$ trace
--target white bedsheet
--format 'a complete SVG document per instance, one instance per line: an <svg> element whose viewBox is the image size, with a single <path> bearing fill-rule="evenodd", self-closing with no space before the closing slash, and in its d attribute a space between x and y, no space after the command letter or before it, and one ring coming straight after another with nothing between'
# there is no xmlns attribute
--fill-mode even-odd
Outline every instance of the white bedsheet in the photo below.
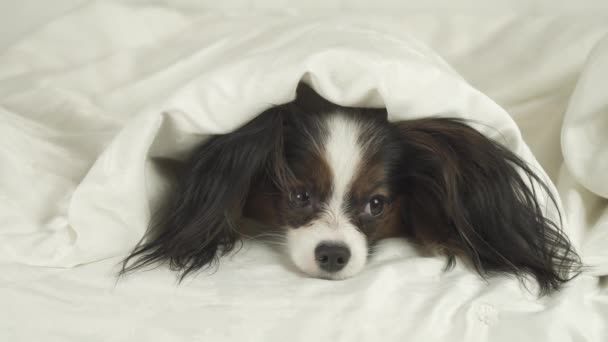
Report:
<svg viewBox="0 0 608 342"><path fill-rule="evenodd" d="M0 341L130 341L319 340L528 341L603 341L608 339L608 294L597 278L608 273L608 133L608 101L606 80L608 76L608 16L566 17L475 16L436 14L314 14L283 16L228 11L180 9L140 2L87 3L12 36L0 56L0 257ZM567 218L567 230L590 269L562 292L538 300L511 279L498 278L485 282L463 267L444 274L442 259L417 257L404 241L387 241L368 269L357 277L339 283L306 278L292 271L279 254L252 242L234 256L223 260L218 272L190 279L177 288L173 274L163 268L136 274L115 285L115 265L144 232L148 214L148 198L155 199L159 182L145 155L173 155L182 153L204 134L230 131L270 104L288 101L300 76L310 82L333 101L353 105L386 105L393 120L448 112L477 119L499 129L513 149L535 162L519 135L516 122L535 157L558 187ZM467 84L430 51L407 36L429 44L486 97Z"/></svg>

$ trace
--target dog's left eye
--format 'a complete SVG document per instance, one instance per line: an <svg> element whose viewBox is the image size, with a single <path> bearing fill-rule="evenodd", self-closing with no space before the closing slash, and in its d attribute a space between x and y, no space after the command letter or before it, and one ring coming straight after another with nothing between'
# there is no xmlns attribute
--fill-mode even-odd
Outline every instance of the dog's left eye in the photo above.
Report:
<svg viewBox="0 0 608 342"><path fill-rule="evenodd" d="M366 205L364 209L364 213L373 216L378 216L383 213L385 204L386 203L385 199L381 196L373 196Z"/></svg>

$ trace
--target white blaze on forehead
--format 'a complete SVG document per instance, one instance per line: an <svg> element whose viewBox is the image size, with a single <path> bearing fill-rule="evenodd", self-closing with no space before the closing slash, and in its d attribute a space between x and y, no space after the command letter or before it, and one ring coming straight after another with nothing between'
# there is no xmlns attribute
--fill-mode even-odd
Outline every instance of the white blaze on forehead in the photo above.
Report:
<svg viewBox="0 0 608 342"><path fill-rule="evenodd" d="M331 196L328 205L330 211L335 215L343 211L342 205L350 186L353 181L362 158L362 153L358 138L361 132L360 124L357 121L350 119L343 115L330 115L326 121L328 136L324 148L327 163L332 172L333 177L332 181L333 187Z"/></svg>
<svg viewBox="0 0 608 342"><path fill-rule="evenodd" d="M319 217L308 225L297 229L289 229L287 233L287 246L291 259L299 269L313 276L334 279L341 279L349 277L361 271L366 263L368 250L366 237L350 220L345 211L345 200L363 157L362 148L358 141L362 128L358 122L339 113L329 116L324 123L327 134L322 151L332 174L332 186L331 193ZM314 252L317 246L323 243L340 243L345 245L351 252L350 260L342 270L334 273L325 272L318 266Z"/></svg>

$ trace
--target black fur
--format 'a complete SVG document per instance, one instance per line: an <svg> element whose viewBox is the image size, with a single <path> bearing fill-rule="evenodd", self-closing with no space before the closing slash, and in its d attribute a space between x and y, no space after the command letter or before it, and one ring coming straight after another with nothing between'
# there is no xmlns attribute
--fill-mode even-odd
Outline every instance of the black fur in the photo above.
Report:
<svg viewBox="0 0 608 342"><path fill-rule="evenodd" d="M121 274L159 262L167 262L172 270L180 271L181 280L187 275L217 260L218 255L226 254L234 248L239 236L237 226L252 180L261 174L269 172L274 177L283 173L278 168L281 163L274 160L281 154L282 138L282 107L277 107L263 113L244 126L229 134L212 137L195 150L182 167L182 172L174 188L161 206L161 210L153 219L145 240L140 241L132 253L124 260Z"/></svg>
<svg viewBox="0 0 608 342"><path fill-rule="evenodd" d="M504 273L520 276L531 275L538 281L542 295L557 290L580 271L580 259L557 224L545 217L537 196L548 195L550 204L557 205L555 200L545 184L526 163L506 148L482 135L461 120L453 119L429 118L386 125L391 141L396 143L397 160L389 163L391 188L401 199L404 233L425 246L439 247L448 257L448 265L452 266L457 255L469 260L482 276ZM311 113L326 112L341 108L324 100L308 87L299 87L299 105L292 103L276 107L266 111L244 126L229 134L212 137L195 150L185 164L175 187L152 222L149 231L123 263L121 274L158 263L168 263L171 269L178 271L181 278L216 261L219 256L231 251L239 240L239 223L251 186L261 179L272 183L273 189L279 191L292 181L292 170L287 166L294 157L283 149L293 150L283 140L285 136L297 136L305 126L305 116ZM379 110L362 112L368 115L377 114Z"/></svg>
<svg viewBox="0 0 608 342"><path fill-rule="evenodd" d="M393 181L403 196L403 217L406 228L414 238L426 246L437 247L448 256L448 268L454 265L454 256L462 256L471 261L478 272L484 276L499 273L506 273L518 276L531 275L537 280L542 295L557 289L577 274L580 268L580 260L567 238L561 231L557 223L545 217L537 197L548 195L549 203L557 208L557 203L547 186L525 162L508 149L486 137L462 121L455 119L430 118L403 122L396 125L401 137L402 149L401 161L393 171Z"/></svg>

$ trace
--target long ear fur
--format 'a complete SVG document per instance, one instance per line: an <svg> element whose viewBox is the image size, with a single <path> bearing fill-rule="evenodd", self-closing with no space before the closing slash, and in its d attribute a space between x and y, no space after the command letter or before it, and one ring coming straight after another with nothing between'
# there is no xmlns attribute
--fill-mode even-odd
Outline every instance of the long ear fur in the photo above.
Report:
<svg viewBox="0 0 608 342"><path fill-rule="evenodd" d="M154 216L146 236L123 262L121 274L157 263L168 263L171 269L180 271L180 280L190 273L200 269L216 260L218 256L230 252L235 246L239 237L235 226L241 218L243 206L254 178L268 174L272 174L269 179L283 178L285 172L281 169L283 116L281 107L276 107L263 113L244 126L231 133L212 137L195 150L183 166L183 170L174 188L161 206L162 210Z"/></svg>
<svg viewBox="0 0 608 342"><path fill-rule="evenodd" d="M477 271L483 276L506 273L518 276L531 275L538 281L541 296L555 290L579 273L580 259L557 224L544 216L537 194L548 194L551 205L557 206L555 199L546 185L526 163L506 148L482 135L462 121L455 119L430 118L396 123L402 146L402 156L393 173L397 188L401 190L404 223L409 233L423 245L437 247L448 256L448 268L452 267L456 256L463 256L471 261Z"/></svg>

